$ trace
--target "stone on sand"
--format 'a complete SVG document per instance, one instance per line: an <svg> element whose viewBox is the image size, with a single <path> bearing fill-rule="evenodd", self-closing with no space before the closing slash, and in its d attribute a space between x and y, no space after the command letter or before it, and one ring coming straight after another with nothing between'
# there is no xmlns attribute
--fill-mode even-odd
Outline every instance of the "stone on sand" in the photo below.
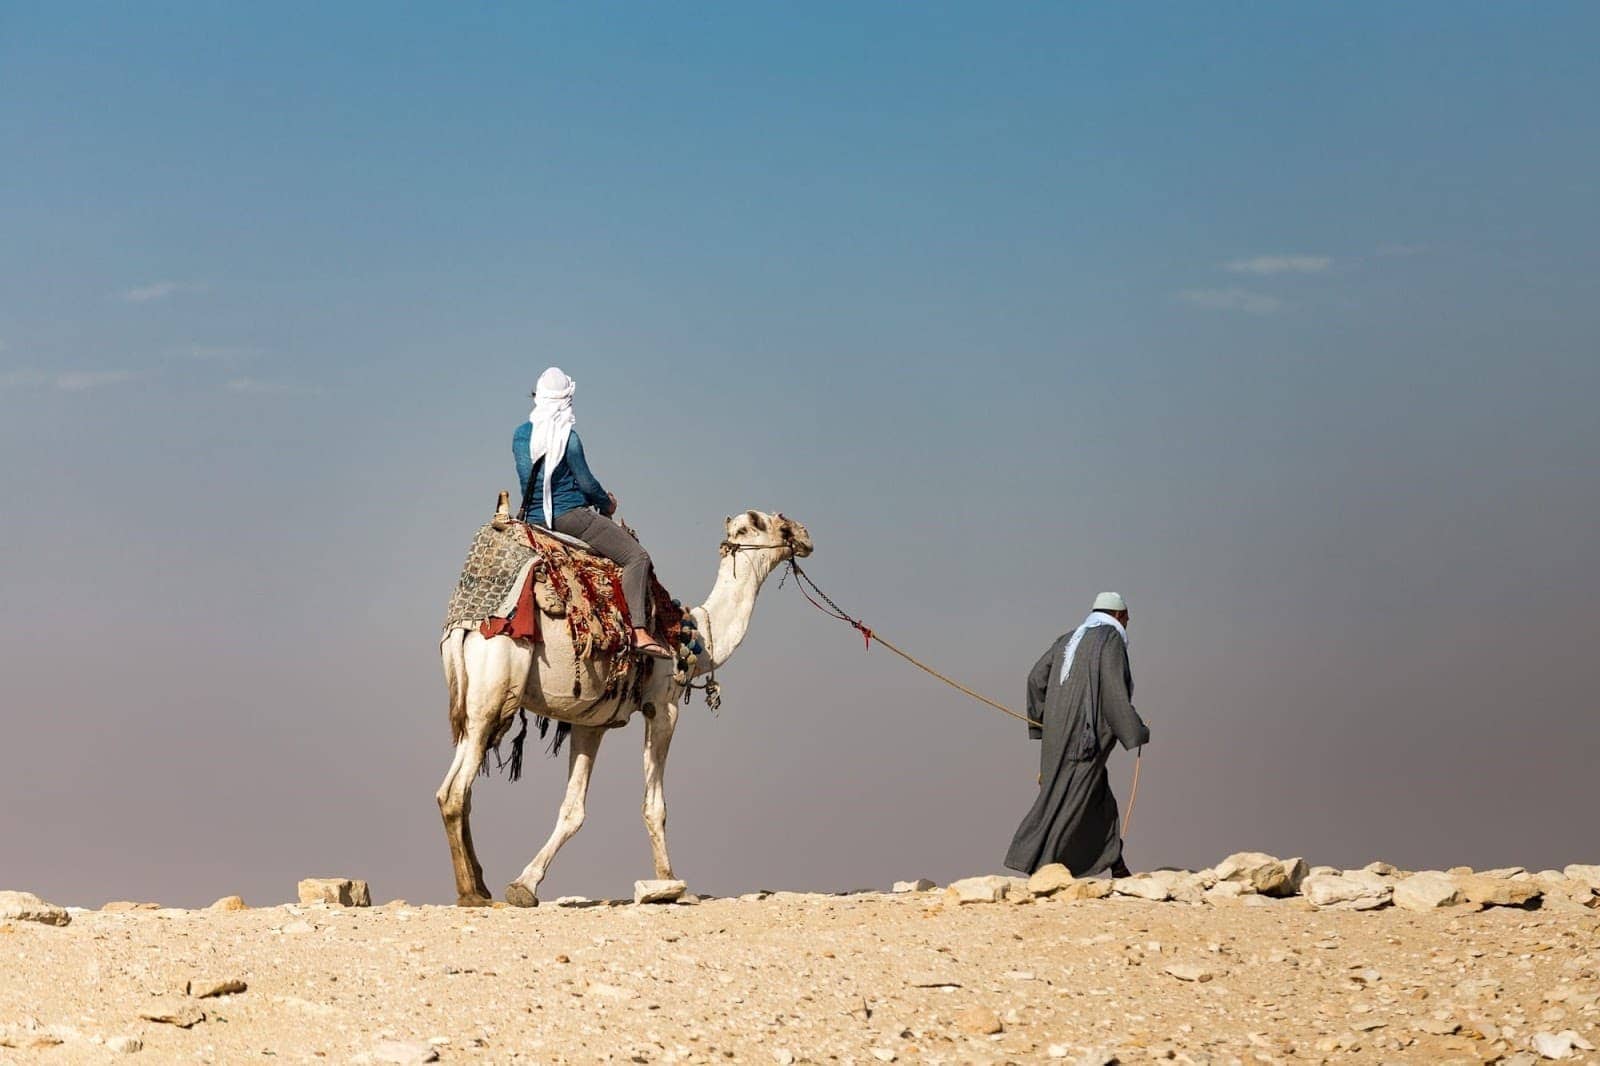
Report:
<svg viewBox="0 0 1600 1066"><path fill-rule="evenodd" d="M1231 855L1216 866L1213 871L1218 881L1247 883L1257 894L1273 896L1290 896L1295 894L1308 873L1304 860L1299 858L1281 859L1263 853L1244 852Z"/></svg>
<svg viewBox="0 0 1600 1066"><path fill-rule="evenodd" d="M960 1012L955 1019L956 1025L962 1031L973 1035L986 1036L1001 1033L1004 1028L1002 1021L994 1011L984 1007L973 1007Z"/></svg>
<svg viewBox="0 0 1600 1066"><path fill-rule="evenodd" d="M976 903L995 903L1006 899L1013 889L1013 878L999 875L989 875L962 879L953 882L946 888L946 894L959 904Z"/></svg>
<svg viewBox="0 0 1600 1066"><path fill-rule="evenodd" d="M1402 880L1394 886L1392 898L1395 905L1406 910L1424 912L1452 906L1462 901L1462 896L1455 879L1440 871L1422 871Z"/></svg>
<svg viewBox="0 0 1600 1066"><path fill-rule="evenodd" d="M1465 874L1454 877L1455 882L1463 897L1469 902L1489 906L1522 906L1541 896L1541 891L1538 885L1531 881L1515 880L1483 874Z"/></svg>
<svg viewBox="0 0 1600 1066"><path fill-rule="evenodd" d="M1112 893L1159 902L1171 899L1175 886L1190 876L1186 871L1158 870L1115 879L1111 883Z"/></svg>
<svg viewBox="0 0 1600 1066"><path fill-rule="evenodd" d="M0 921L22 921L54 926L65 926L72 920L65 908L47 902L32 893L19 891L0 891Z"/></svg>
<svg viewBox="0 0 1600 1066"><path fill-rule="evenodd" d="M212 911L227 912L243 911L249 909L242 898L236 894L220 898L210 905L208 909Z"/></svg>
<svg viewBox="0 0 1600 1066"><path fill-rule="evenodd" d="M894 882L892 890L895 893L919 893L929 891L936 887L936 883L926 878L920 878L913 881L900 881Z"/></svg>
<svg viewBox="0 0 1600 1066"><path fill-rule="evenodd" d="M1049 896L1071 887L1076 880L1064 864L1053 863L1042 866L1029 877L1027 885L1029 893L1036 897Z"/></svg>
<svg viewBox="0 0 1600 1066"><path fill-rule="evenodd" d="M1600 865L1578 864L1572 864L1565 867L1562 872L1568 879L1586 884L1595 889L1600 889Z"/></svg>
<svg viewBox="0 0 1600 1066"><path fill-rule="evenodd" d="M186 990L187 994L194 998L212 998L243 993L247 990L247 983L241 979L231 978L205 977L191 980L187 983Z"/></svg>
<svg viewBox="0 0 1600 1066"><path fill-rule="evenodd" d="M1359 910L1375 909L1387 905L1391 901L1393 889L1390 885L1377 883L1382 879L1369 874L1366 879L1348 875L1323 875L1315 877L1307 877L1301 886L1301 892L1313 907Z"/></svg>
<svg viewBox="0 0 1600 1066"><path fill-rule="evenodd" d="M366 881L347 878L310 878L299 881L298 896L299 903L308 905L322 903L348 907L369 907L371 903L369 887Z"/></svg>
<svg viewBox="0 0 1600 1066"><path fill-rule="evenodd" d="M680 880L650 879L635 881L634 902L638 904L662 903L675 902L686 893L686 883Z"/></svg>

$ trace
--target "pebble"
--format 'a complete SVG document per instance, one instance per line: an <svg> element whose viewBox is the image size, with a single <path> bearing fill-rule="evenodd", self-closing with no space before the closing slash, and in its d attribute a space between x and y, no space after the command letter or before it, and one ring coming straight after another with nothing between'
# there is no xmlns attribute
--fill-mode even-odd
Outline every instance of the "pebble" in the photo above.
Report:
<svg viewBox="0 0 1600 1066"><path fill-rule="evenodd" d="M192 978L186 985L186 993L194 998L212 998L243 993L247 990L246 982L237 978L205 978L197 980Z"/></svg>
<svg viewBox="0 0 1600 1066"><path fill-rule="evenodd" d="M891 890L896 894L913 893L919 893L929 891L936 887L936 883L926 878L920 878L913 881L895 881Z"/></svg>
<svg viewBox="0 0 1600 1066"><path fill-rule="evenodd" d="M364 1057L366 1062L386 1064L397 1066L414 1066L439 1061L439 1054L437 1049L426 1043L399 1041L385 1041L374 1046L370 1052Z"/></svg>
<svg viewBox="0 0 1600 1066"><path fill-rule="evenodd" d="M144 1045L142 1039L136 1036L118 1036L107 1039L105 1046L112 1052L126 1054L136 1053L142 1050Z"/></svg>
<svg viewBox="0 0 1600 1066"><path fill-rule="evenodd" d="M162 1024L167 1024L186 1029L190 1028L204 1021L206 1016L203 1011L191 1005L185 1003L153 1007L139 1013L142 1019Z"/></svg>
<svg viewBox="0 0 1600 1066"><path fill-rule="evenodd" d="M1183 981L1200 983L1209 982L1217 976L1216 972L1202 965L1194 963L1174 963L1165 967L1164 972L1171 976Z"/></svg>
<svg viewBox="0 0 1600 1066"><path fill-rule="evenodd" d="M973 1007L965 1010L956 1016L955 1021L958 1028L962 1031L970 1034L984 1036L1002 1033L1004 1028L1002 1021L994 1011L983 1007Z"/></svg>
<svg viewBox="0 0 1600 1066"><path fill-rule="evenodd" d="M244 900L239 895L231 895L220 898L210 905L208 909L212 911L231 912L243 911L249 909Z"/></svg>

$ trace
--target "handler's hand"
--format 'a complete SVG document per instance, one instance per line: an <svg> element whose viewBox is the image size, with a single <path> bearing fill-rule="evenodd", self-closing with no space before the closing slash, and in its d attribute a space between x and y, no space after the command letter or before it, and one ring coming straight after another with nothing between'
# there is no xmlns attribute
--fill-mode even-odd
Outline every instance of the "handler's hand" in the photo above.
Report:
<svg viewBox="0 0 1600 1066"><path fill-rule="evenodd" d="M619 506L617 499L613 493L608 492L609 509L606 513L608 517L615 514Z"/></svg>

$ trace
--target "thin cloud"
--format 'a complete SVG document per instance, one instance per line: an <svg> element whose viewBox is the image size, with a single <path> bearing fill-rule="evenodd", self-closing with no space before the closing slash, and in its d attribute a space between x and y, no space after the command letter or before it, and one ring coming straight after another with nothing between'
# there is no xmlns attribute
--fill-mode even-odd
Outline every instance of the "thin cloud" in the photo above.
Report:
<svg viewBox="0 0 1600 1066"><path fill-rule="evenodd" d="M138 375L130 371L114 370L116 371L87 371L69 372L58 375L54 380L56 387L65 391L84 391L124 383L133 379Z"/></svg>
<svg viewBox="0 0 1600 1066"><path fill-rule="evenodd" d="M0 388L35 386L48 382L47 376L35 370L27 369L15 369L0 373Z"/></svg>
<svg viewBox="0 0 1600 1066"><path fill-rule="evenodd" d="M139 304L162 300L179 293L197 293L206 291L206 285L171 281L159 281L128 289L119 294L124 302Z"/></svg>
<svg viewBox="0 0 1600 1066"><path fill-rule="evenodd" d="M237 346L220 346L190 345L169 350L168 354L173 357L208 363L233 366L259 355L259 349Z"/></svg>
<svg viewBox="0 0 1600 1066"><path fill-rule="evenodd" d="M1230 272L1264 276L1273 276L1283 274L1306 274L1319 273L1328 269L1333 263L1331 257L1315 255L1296 254L1292 255L1264 255L1231 261L1224 264L1224 269Z"/></svg>
<svg viewBox="0 0 1600 1066"><path fill-rule="evenodd" d="M1176 298L1181 302L1203 310L1234 311L1257 315L1270 315L1282 309L1286 305L1282 301L1272 296L1240 288L1221 289L1194 289L1179 291Z"/></svg>
<svg viewBox="0 0 1600 1066"><path fill-rule="evenodd" d="M125 383L138 377L137 372L121 370L95 371L73 371L51 374L32 369L17 369L0 374L0 388L21 387L53 387L62 391L79 392Z"/></svg>
<svg viewBox="0 0 1600 1066"><path fill-rule="evenodd" d="M227 391L240 394L267 395L313 395L321 392L319 388L293 383L268 381L250 377L239 377L226 382L223 387Z"/></svg>

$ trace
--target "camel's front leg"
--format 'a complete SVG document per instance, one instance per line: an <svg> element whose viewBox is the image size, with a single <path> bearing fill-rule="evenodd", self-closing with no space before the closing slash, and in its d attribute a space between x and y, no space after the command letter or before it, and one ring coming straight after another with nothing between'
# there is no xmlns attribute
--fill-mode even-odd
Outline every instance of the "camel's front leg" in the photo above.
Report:
<svg viewBox="0 0 1600 1066"><path fill-rule="evenodd" d="M518 907L537 907L537 889L556 853L578 830L584 821L586 796L594 761L605 729L573 725L569 741L569 780L555 828L545 844L516 880L512 881L506 888L506 901Z"/></svg>
<svg viewBox="0 0 1600 1066"><path fill-rule="evenodd" d="M651 843L656 879L673 880L673 875L665 837L666 809L664 797L664 770L678 715L678 704L672 700L645 721L644 771L645 785L642 813Z"/></svg>

